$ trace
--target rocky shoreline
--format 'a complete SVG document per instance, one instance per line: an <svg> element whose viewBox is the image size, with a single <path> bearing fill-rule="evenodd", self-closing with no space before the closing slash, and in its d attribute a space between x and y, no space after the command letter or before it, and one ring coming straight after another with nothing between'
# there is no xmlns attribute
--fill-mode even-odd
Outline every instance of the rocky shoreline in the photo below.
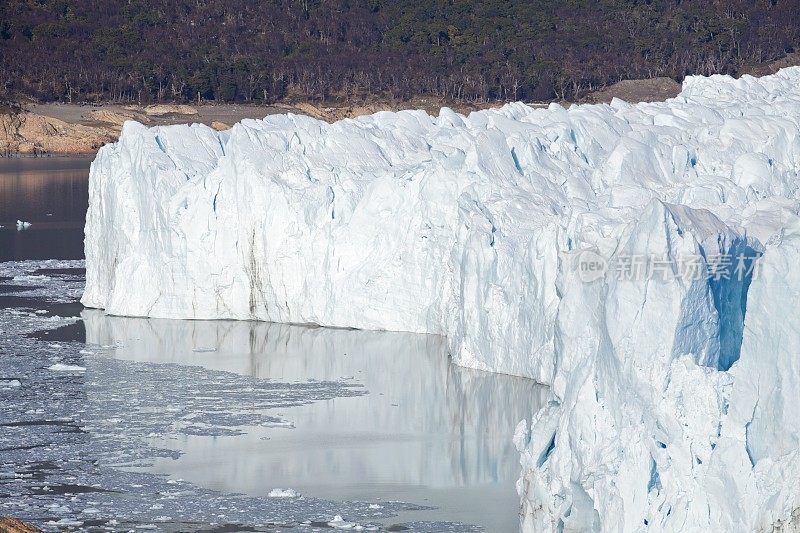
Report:
<svg viewBox="0 0 800 533"><path fill-rule="evenodd" d="M205 124L218 130L223 130L246 118L260 119L272 114L291 113L305 115L329 122L385 111L397 111L403 109L422 109L436 116L442 107L449 107L460 113L467 114L472 111L501 106L504 102L471 103L419 97L407 101L367 102L323 105L309 102L279 103L268 105L242 104L156 104L152 105L32 103L0 108L0 156L93 155L104 144L116 141L126 120L134 120L149 126L194 122ZM681 85L667 78L655 78L650 80L627 80L587 95L582 101L593 103L609 103L614 97L633 102L661 100L677 95ZM547 106L549 102L529 104Z"/></svg>
<svg viewBox="0 0 800 533"><path fill-rule="evenodd" d="M183 105L123 106L115 105L102 106L57 104L34 104L28 106L9 109L0 114L0 155L9 156L15 155L28 156L57 155L92 155L103 145L115 141L119 136L123 123L128 120L135 120L148 125L166 124L192 121L199 113L194 107ZM218 121L211 121L210 125L224 130L227 125Z"/></svg>
<svg viewBox="0 0 800 533"><path fill-rule="evenodd" d="M337 106L320 106L308 102L268 105L210 104L195 106L180 104L131 105L109 104L101 105L55 104L31 104L0 108L0 156L93 155L103 145L117 140L124 122L131 119L149 126L185 123L202 123L221 131L246 118L260 119L272 114L291 113L306 115L329 122L384 111L395 111L401 109L423 109L436 114L442 106L450 106L464 113L500 104L457 104L431 99L419 99L406 102Z"/></svg>
<svg viewBox="0 0 800 533"><path fill-rule="evenodd" d="M34 156L49 154L68 154L73 155L94 153L103 145L116 139L120 129L105 125L91 126L69 123L55 118L29 112L15 112L0 115L0 154L7 156L16 154Z"/></svg>
<svg viewBox="0 0 800 533"><path fill-rule="evenodd" d="M441 107L449 107L460 113L467 114L472 111L500 106L506 102L464 102L432 97L417 97L409 100L397 101L370 101L320 104L305 101L276 103L268 105L249 104L204 103L197 105L173 104L133 105L105 103L101 104L21 103L6 106L0 105L0 157L17 156L68 155L94 155L102 145L116 141L125 120L135 120L151 126L192 122L203 123L221 131L246 118L260 119L272 114L291 113L306 115L329 122L384 111L397 111L403 109L422 109L436 116ZM579 103L610 103L615 97L631 103L663 101L678 95L681 89L681 84L669 78L658 78L625 80L605 87L600 87L582 96ZM741 73L759 76L775 73L781 68L800 64L800 52L794 52L779 60L747 67ZM548 106L551 102L528 103L534 106ZM557 102L568 107L571 102Z"/></svg>
<svg viewBox="0 0 800 533"><path fill-rule="evenodd" d="M0 517L0 533L41 533L41 530L15 518L4 517Z"/></svg>

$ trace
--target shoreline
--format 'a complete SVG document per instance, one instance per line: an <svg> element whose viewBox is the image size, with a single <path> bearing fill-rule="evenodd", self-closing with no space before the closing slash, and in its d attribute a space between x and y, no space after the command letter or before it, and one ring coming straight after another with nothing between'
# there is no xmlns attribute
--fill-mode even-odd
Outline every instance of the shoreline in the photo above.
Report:
<svg viewBox="0 0 800 533"><path fill-rule="evenodd" d="M137 120L149 126L195 123L202 123L219 130L227 129L244 119L261 119L272 114L293 113L308 116L329 122L385 111L398 111L406 109L420 109L436 117L443 106L462 114L483 109L499 107L512 101L470 102L430 96L418 96L406 100L374 99L315 101L289 99L269 104L252 102L222 103L211 101L196 103L174 103L165 102L147 105L119 102L83 103L40 102L19 100L0 105L0 159L11 157L38 157L79 156L94 157L101 146L116 141L125 120ZM533 107L546 107L553 103L568 107L574 103L607 104L616 98L631 103L662 101L679 95L682 84L666 76L643 79L628 79L593 89L574 102L559 100L523 103ZM775 73L783 68L800 64L800 52L795 52L775 61L750 66L742 70L741 75L761 76Z"/></svg>
<svg viewBox="0 0 800 533"><path fill-rule="evenodd" d="M417 97L408 100L313 103L308 101L280 102L271 104L202 102L198 104L161 103L148 105L116 103L60 103L16 102L0 114L0 157L37 157L80 156L93 157L101 146L116 141L125 120L135 120L147 126L201 123L218 130L224 130L245 119L262 119L269 115L291 113L308 116L331 123L346 118L353 118L378 112L420 109L435 117L444 106L466 115L473 111L498 107L510 102L464 102L435 97ZM677 96L682 85L668 78L653 78L644 80L627 80L598 90L581 99L581 103L609 103L614 98L620 98L632 103L661 100ZM553 103L569 106L574 102L525 102L532 107L546 107Z"/></svg>
<svg viewBox="0 0 800 533"><path fill-rule="evenodd" d="M59 152L53 153L49 152L45 152L34 154L14 152L9 153L0 153L0 161L6 161L18 159L24 160L31 159L60 159L64 158L71 159L76 159L81 158L88 159L92 159L96 156L96 152L90 153L75 153Z"/></svg>
<svg viewBox="0 0 800 533"><path fill-rule="evenodd" d="M270 115L290 113L308 116L328 122L386 111L398 111L404 109L421 109L436 116L442 107L450 107L461 113L499 106L503 103L467 104L436 99L419 98L408 101L321 106L307 102L271 104L267 105L232 103L204 103L200 105L175 104L128 105L120 104L18 103L0 114L0 158L21 157L82 156L93 157L102 146L117 140L125 121L133 120L148 126L200 123L221 131L229 128L245 119L262 119Z"/></svg>

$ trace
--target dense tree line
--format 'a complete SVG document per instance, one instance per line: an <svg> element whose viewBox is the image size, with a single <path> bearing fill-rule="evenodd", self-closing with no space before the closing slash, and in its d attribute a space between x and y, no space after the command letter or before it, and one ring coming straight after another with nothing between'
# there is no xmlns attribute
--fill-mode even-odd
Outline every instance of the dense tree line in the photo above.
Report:
<svg viewBox="0 0 800 533"><path fill-rule="evenodd" d="M381 97L396 98L430 95L466 100L567 98L624 78L668 76L678 79L689 73L738 73L751 65L778 58L800 45L800 0L0 0L0 90L7 98L21 93L47 100L165 100L272 101L292 97L316 99Z"/></svg>

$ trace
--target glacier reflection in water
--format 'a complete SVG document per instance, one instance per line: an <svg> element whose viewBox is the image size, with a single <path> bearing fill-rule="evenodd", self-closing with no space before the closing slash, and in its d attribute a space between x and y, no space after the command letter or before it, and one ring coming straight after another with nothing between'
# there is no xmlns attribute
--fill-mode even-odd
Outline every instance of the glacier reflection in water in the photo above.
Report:
<svg viewBox="0 0 800 533"><path fill-rule="evenodd" d="M482 525L490 531L516 530L518 502L514 486L519 474L518 455L511 441L515 424L540 408L547 389L526 379L464 369L449 363L444 338L419 334L319 328L270 323L223 321L190 321L113 317L92 309L82 312L88 344L115 345L108 353L115 357L143 362L193 365L266 379L293 381L350 379L368 389L368 395L333 399L280 411L282 417L292 421L294 428L248 428L247 435L221 438L192 436L155 444L183 452L179 460L160 459L152 469L215 490L264 496L274 487L290 487L310 496L343 500L379 498L434 505L437 509L402 518L410 520L450 520Z"/></svg>

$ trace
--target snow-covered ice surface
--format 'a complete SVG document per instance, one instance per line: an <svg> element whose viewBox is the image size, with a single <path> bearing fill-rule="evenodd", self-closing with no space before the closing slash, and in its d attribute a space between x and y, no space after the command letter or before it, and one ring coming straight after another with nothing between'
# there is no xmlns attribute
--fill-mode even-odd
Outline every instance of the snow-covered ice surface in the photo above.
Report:
<svg viewBox="0 0 800 533"><path fill-rule="evenodd" d="M516 432L524 470L519 485L524 530L672 531L767 530L790 521L800 502L800 418L794 408L800 392L800 330L793 318L798 294L800 127L800 67L762 78L689 77L680 96L665 103L592 105L535 109L517 103L463 117L444 108L437 118L418 111L383 113L330 124L291 114L241 122L225 133L199 125L148 128L128 122L118 143L102 148L92 166L86 233L87 285L82 302L114 314L187 318L236 318L444 334L454 360L464 366L531 377L552 386L552 401Z"/></svg>
<svg viewBox="0 0 800 533"><path fill-rule="evenodd" d="M328 527L338 514L351 530L383 530L387 517L425 507L393 501L330 501L297 494L293 497L273 498L222 493L143 471L159 459L176 457L176 451L152 443L191 437L233 437L252 427L284 427L291 424L278 414L288 408L334 398L363 395L367 391L354 380L279 382L194 366L126 361L107 356L116 346L88 345L60 338L58 333L79 325L77 299L83 291L83 261L31 261L0 264L0 498L0 514L29 520L48 531L126 531L144 529L171 531L248 528L253 531L297 530L312 531ZM450 522L417 522L404 525L414 532L473 531L474 527Z"/></svg>

